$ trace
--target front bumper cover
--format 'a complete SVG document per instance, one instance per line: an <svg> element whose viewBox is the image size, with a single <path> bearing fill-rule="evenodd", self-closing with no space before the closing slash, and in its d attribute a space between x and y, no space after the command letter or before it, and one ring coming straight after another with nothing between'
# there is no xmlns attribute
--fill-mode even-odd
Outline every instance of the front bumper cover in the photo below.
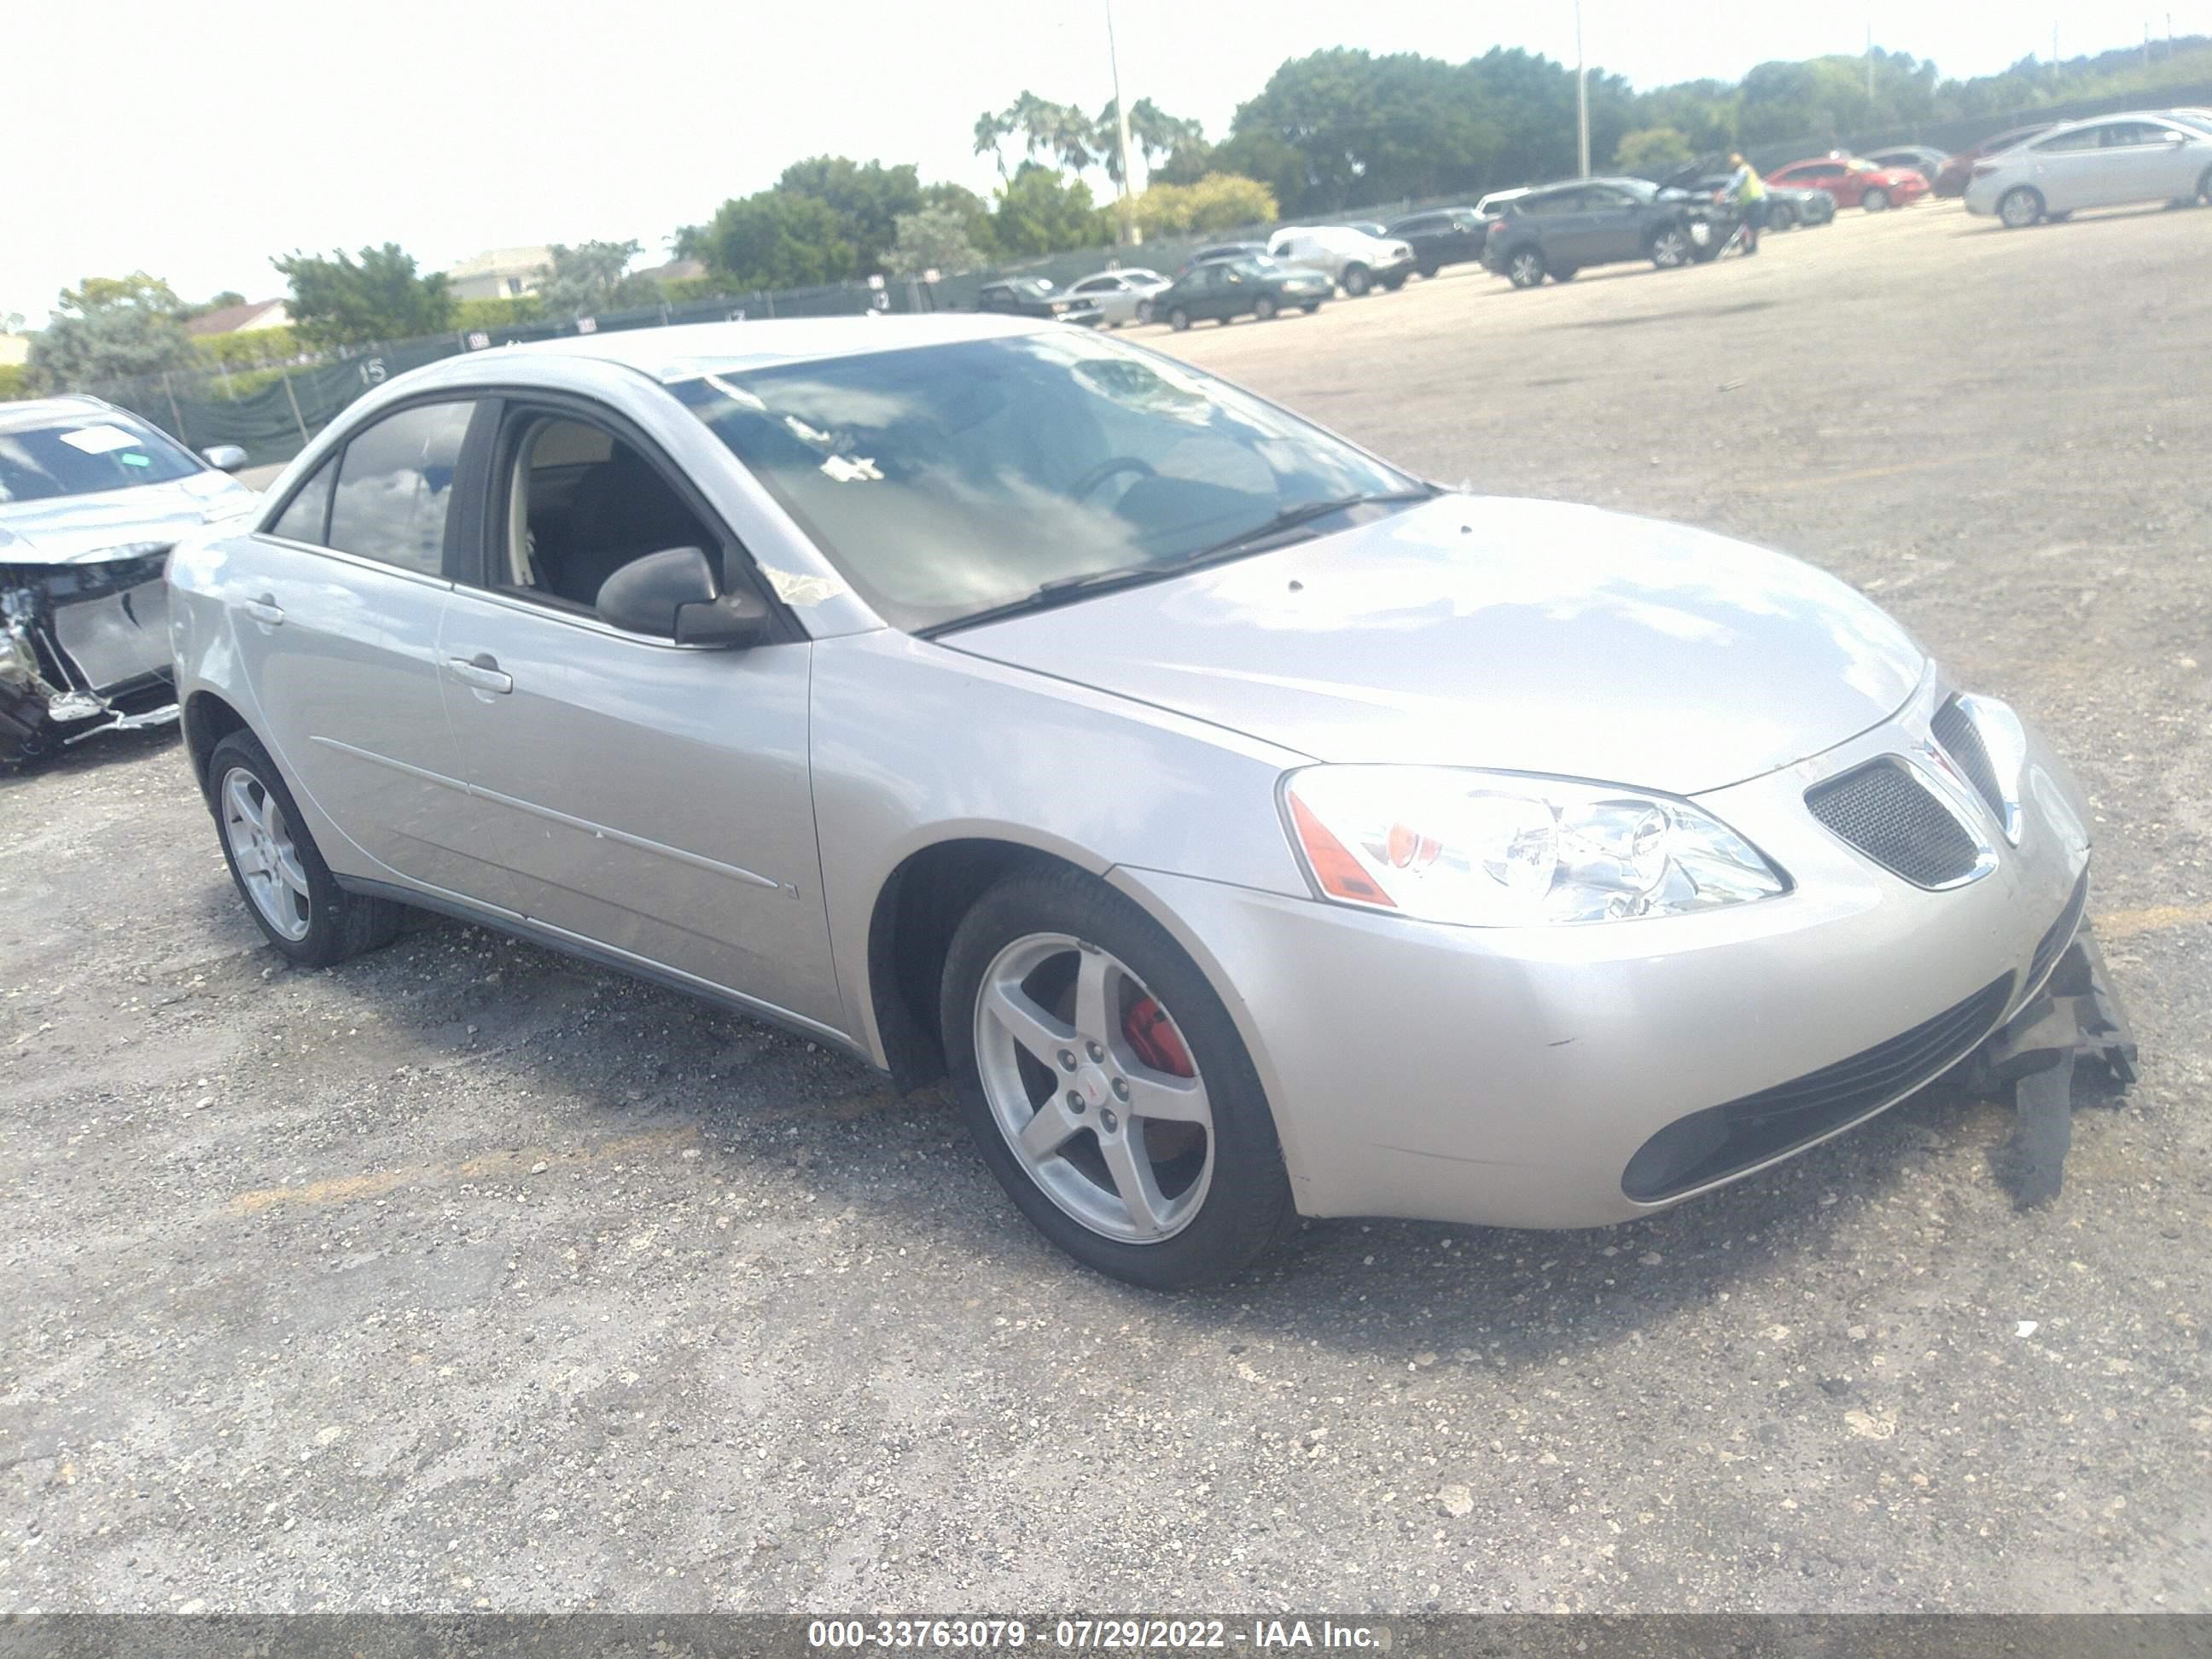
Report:
<svg viewBox="0 0 2212 1659"><path fill-rule="evenodd" d="M100 732L166 723L177 718L167 623L166 545L97 562L61 564L0 562L0 763L21 763Z"/></svg>

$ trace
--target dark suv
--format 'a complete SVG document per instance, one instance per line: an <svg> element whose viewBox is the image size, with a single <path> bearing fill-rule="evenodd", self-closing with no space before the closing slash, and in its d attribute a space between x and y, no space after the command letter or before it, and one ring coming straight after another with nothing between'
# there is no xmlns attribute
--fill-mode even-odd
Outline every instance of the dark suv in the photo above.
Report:
<svg viewBox="0 0 2212 1659"><path fill-rule="evenodd" d="M1656 185L1633 177L1579 179L1541 187L1513 200L1489 228L1482 255L1485 266L1523 289L1539 286L1547 276L1564 283L1585 266L1647 258L1663 270L1711 258L1720 246L1710 205L1680 199L1662 199Z"/></svg>
<svg viewBox="0 0 2212 1659"><path fill-rule="evenodd" d="M1404 241L1413 248L1416 269L1424 278L1434 278L1443 266L1481 260L1489 222L1468 206L1423 211L1398 220L1387 226L1385 238Z"/></svg>
<svg viewBox="0 0 2212 1659"><path fill-rule="evenodd" d="M1103 312L1093 301L1060 291L1047 279L1024 277L989 282L980 289L975 308L981 311L1053 319L1096 328L1103 319Z"/></svg>

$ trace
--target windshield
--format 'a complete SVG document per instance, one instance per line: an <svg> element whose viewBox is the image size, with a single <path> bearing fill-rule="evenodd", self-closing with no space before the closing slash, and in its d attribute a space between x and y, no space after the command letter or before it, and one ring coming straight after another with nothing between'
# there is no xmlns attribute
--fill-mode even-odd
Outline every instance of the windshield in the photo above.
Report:
<svg viewBox="0 0 2212 1659"><path fill-rule="evenodd" d="M1659 187L1652 182L1639 179L1623 179L1607 182L1646 204L1656 200L1659 194Z"/></svg>
<svg viewBox="0 0 2212 1659"><path fill-rule="evenodd" d="M1024 598L1045 583L1146 565L1171 566L1305 502L1419 488L1415 481L1287 414L1183 366L1097 338L1058 331L844 357L705 377L671 389L757 477L878 613L909 631L939 625Z"/></svg>
<svg viewBox="0 0 2212 1659"><path fill-rule="evenodd" d="M198 462L166 437L120 411L91 410L33 428L0 428L0 503L53 499L174 481L201 471Z"/></svg>

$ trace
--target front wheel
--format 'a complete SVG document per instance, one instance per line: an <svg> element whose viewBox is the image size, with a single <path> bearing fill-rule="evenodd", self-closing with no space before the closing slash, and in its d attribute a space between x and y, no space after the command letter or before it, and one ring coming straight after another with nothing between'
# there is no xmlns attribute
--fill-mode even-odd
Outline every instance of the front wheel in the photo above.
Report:
<svg viewBox="0 0 2212 1659"><path fill-rule="evenodd" d="M1512 285L1520 289L1534 289L1540 285L1546 274L1541 255L1533 249L1523 249L1512 254L1507 260L1506 274Z"/></svg>
<svg viewBox="0 0 2212 1659"><path fill-rule="evenodd" d="M1887 190L1875 186L1866 191L1862 198L1862 205L1864 210L1869 213L1878 213L1885 210L1892 204Z"/></svg>
<svg viewBox="0 0 2212 1659"><path fill-rule="evenodd" d="M1653 240L1649 251L1650 258L1656 267L1663 270L1679 269L1687 264L1691 256L1691 240L1680 227L1668 227L1662 229Z"/></svg>
<svg viewBox="0 0 2212 1659"><path fill-rule="evenodd" d="M1263 295L1255 299L1254 313L1255 319L1262 322L1272 320L1277 314L1279 307L1273 297Z"/></svg>
<svg viewBox="0 0 2212 1659"><path fill-rule="evenodd" d="M2008 191L1999 202L1997 214L2001 222L2008 228L2022 228L2032 225L2045 214L2045 204L2039 194L2032 188L2021 186Z"/></svg>
<svg viewBox="0 0 2212 1659"><path fill-rule="evenodd" d="M210 756L208 775L214 784L212 805L227 865L252 916L271 944L296 965L328 967L390 942L398 931L403 909L389 901L349 893L339 886L313 842L288 787L265 749L242 730L222 738Z"/></svg>
<svg viewBox="0 0 2212 1659"><path fill-rule="evenodd" d="M1168 320L1172 330L1182 332L1188 329L1192 319L1188 311L1180 306L1170 310Z"/></svg>
<svg viewBox="0 0 2212 1659"><path fill-rule="evenodd" d="M1233 1276L1274 1243L1295 1221L1291 1190L1264 1091L1232 1020L1203 975L1157 922L1123 896L1079 871L1035 871L1009 877L984 894L955 931L941 981L940 1024L945 1052L963 1115L984 1161L1018 1208L1054 1244L1087 1267L1141 1286L1175 1291Z"/></svg>
<svg viewBox="0 0 2212 1659"><path fill-rule="evenodd" d="M1363 296L1369 292L1372 285L1371 271L1364 265L1356 263L1346 267L1340 279L1346 295L1356 298Z"/></svg>
<svg viewBox="0 0 2212 1659"><path fill-rule="evenodd" d="M1784 232L1794 228L1796 223L1796 208L1785 204L1777 203L1770 206L1767 228L1776 232Z"/></svg>

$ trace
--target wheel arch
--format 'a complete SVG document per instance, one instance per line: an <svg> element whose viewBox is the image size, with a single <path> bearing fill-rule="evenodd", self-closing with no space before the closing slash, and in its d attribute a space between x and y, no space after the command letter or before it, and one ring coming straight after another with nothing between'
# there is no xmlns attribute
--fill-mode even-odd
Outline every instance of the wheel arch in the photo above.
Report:
<svg viewBox="0 0 2212 1659"><path fill-rule="evenodd" d="M209 762L214 749L222 738L238 731L252 732L251 725L234 706L216 691L203 690L193 692L185 702L180 717L193 775L204 796L212 800Z"/></svg>

